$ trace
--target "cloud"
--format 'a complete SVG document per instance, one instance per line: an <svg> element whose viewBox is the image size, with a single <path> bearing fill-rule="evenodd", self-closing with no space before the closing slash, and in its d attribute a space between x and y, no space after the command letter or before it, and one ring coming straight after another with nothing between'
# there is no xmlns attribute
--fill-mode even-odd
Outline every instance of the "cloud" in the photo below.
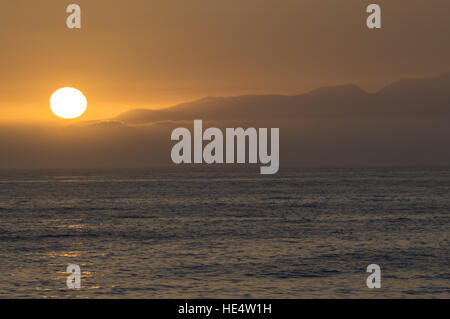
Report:
<svg viewBox="0 0 450 319"><path fill-rule="evenodd" d="M280 127L280 152L281 166L303 167L332 166L350 167L365 166L423 166L446 165L450 162L450 125L450 75L435 78L400 81L376 93L367 93L352 85L324 88L300 96L254 95L231 98L209 98L183 104L161 111L136 110L112 120L84 122L76 125L56 126L0 125L0 168L78 168L171 166L170 151L174 143L170 139L171 131L178 126L192 129L194 119L202 119L205 127Z"/></svg>

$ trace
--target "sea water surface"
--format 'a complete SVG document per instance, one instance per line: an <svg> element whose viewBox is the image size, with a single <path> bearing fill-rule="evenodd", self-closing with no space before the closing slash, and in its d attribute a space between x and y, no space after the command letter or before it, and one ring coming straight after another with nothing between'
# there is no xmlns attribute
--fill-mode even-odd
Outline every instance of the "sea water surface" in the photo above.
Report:
<svg viewBox="0 0 450 319"><path fill-rule="evenodd" d="M20 170L0 171L0 298L311 298L382 298L393 297L450 298L450 169L307 169L283 170L272 176L261 176L257 169L245 170L207 167L203 169L131 170ZM82 287L78 290L69 290L66 285L68 264L80 264L82 275ZM381 289L368 289L366 284L368 264L379 264L382 271Z"/></svg>

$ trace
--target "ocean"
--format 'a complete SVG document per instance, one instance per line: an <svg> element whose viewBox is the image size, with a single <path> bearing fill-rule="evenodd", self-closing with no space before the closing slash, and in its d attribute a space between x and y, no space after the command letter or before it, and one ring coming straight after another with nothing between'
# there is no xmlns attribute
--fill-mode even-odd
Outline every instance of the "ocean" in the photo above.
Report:
<svg viewBox="0 0 450 319"><path fill-rule="evenodd" d="M206 167L200 169L185 166L168 169L99 170L0 170L0 298L393 298L450 298L450 168L316 169L281 169L277 175L260 176L259 168L249 169ZM71 263L81 267L81 288L73 290L66 287L66 268ZM371 263L381 266L381 289L371 289L366 286L367 268Z"/></svg>

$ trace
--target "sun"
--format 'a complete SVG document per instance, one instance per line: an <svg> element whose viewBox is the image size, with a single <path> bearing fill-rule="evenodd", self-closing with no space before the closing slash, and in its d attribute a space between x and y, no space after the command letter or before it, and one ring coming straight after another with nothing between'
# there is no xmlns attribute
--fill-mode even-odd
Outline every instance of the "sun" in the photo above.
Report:
<svg viewBox="0 0 450 319"><path fill-rule="evenodd" d="M68 87L58 89L58 90L53 93L50 99L50 107L53 113L57 116L61 118L68 119L72 119L80 117L85 111L87 107L87 99L80 90Z"/></svg>

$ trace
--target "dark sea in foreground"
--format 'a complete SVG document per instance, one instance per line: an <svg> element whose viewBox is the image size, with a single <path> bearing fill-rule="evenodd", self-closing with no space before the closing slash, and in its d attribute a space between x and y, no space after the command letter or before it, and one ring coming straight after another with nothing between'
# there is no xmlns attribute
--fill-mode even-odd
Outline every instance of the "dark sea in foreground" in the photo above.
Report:
<svg viewBox="0 0 450 319"><path fill-rule="evenodd" d="M184 167L167 170L22 170L0 171L0 298L229 298L233 297L252 298L378 298L395 297L418 298L450 298L450 169L311 169L283 170L275 176L260 176L257 168L249 170L215 168L191 169ZM66 271L68 264L80 264L82 273L82 289L75 291L66 288ZM382 268L382 289L368 289L366 285L366 266L375 263Z"/></svg>

